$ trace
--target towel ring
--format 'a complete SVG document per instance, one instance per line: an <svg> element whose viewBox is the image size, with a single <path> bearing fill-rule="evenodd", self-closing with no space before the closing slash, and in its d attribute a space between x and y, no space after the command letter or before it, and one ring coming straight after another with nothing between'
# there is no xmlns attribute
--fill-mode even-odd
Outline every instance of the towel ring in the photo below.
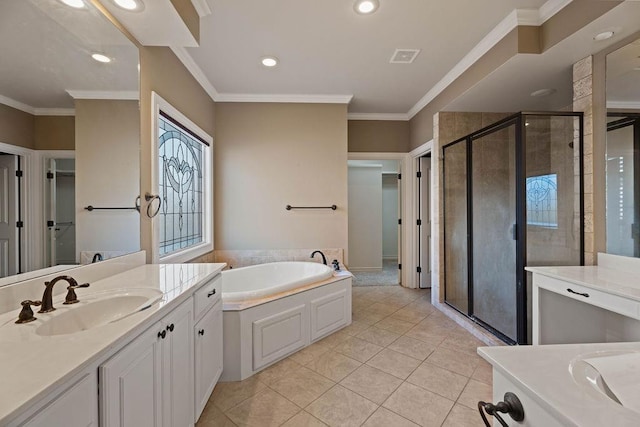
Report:
<svg viewBox="0 0 640 427"><path fill-rule="evenodd" d="M159 212L161 207L162 203L161 199L159 195L153 195L149 193L145 193L145 199L148 203L146 211L147 211L147 215L149 218L153 218L158 215ZM153 200L158 200L158 204L156 209L153 213L152 215L151 211L151 207L153 203Z"/></svg>

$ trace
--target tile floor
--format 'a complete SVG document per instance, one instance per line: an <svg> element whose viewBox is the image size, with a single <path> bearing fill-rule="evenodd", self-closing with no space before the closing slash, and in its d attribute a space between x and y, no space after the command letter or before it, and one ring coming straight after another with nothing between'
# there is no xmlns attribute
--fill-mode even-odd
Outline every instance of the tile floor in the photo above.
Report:
<svg viewBox="0 0 640 427"><path fill-rule="evenodd" d="M217 385L198 423L197 427L224 426L281 426L290 427L313 426L364 426L368 427L441 426L483 426L476 407L478 400L491 401L491 367L476 354L476 348L484 344L433 307L429 301L429 291L410 290L397 286L381 287L353 287L353 324L298 352L244 381Z"/></svg>

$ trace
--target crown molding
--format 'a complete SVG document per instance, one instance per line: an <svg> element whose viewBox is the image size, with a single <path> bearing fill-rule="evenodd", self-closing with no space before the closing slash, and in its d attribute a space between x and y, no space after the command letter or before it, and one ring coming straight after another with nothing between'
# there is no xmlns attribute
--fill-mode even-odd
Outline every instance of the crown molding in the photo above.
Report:
<svg viewBox="0 0 640 427"><path fill-rule="evenodd" d="M39 116L75 116L75 109L71 108L35 108L34 115Z"/></svg>
<svg viewBox="0 0 640 427"><path fill-rule="evenodd" d="M300 95L298 94L227 94L218 94L217 102L231 102L264 103L314 103L337 104L349 104L354 95L333 95L311 94Z"/></svg>
<svg viewBox="0 0 640 427"><path fill-rule="evenodd" d="M541 9L516 9L506 17L497 25L433 87L409 110L407 114L410 119L412 118L441 93L451 84L509 33L520 25L540 25L558 12L564 7L572 1L570 0L549 0L539 8Z"/></svg>
<svg viewBox="0 0 640 427"><path fill-rule="evenodd" d="M201 69L196 63L184 47L173 47L172 45L171 49L178 58L192 75L205 91L213 101L219 101L219 95L217 91Z"/></svg>
<svg viewBox="0 0 640 427"><path fill-rule="evenodd" d="M409 116L405 113L348 113L348 120L360 120L383 121L409 121Z"/></svg>
<svg viewBox="0 0 640 427"><path fill-rule="evenodd" d="M640 102L636 101L607 101L606 104L606 108L619 109L629 109L640 110Z"/></svg>
<svg viewBox="0 0 640 427"><path fill-rule="evenodd" d="M2 95L0 95L0 103L15 109L25 112L29 114L35 115L35 108L31 106Z"/></svg>
<svg viewBox="0 0 640 427"><path fill-rule="evenodd" d="M67 92L72 98L77 99L85 99L108 100L139 100L139 91L94 91L72 90L67 90Z"/></svg>
<svg viewBox="0 0 640 427"><path fill-rule="evenodd" d="M211 14L212 12L207 2L207 0L191 0L191 2L194 7L200 18L202 18Z"/></svg>

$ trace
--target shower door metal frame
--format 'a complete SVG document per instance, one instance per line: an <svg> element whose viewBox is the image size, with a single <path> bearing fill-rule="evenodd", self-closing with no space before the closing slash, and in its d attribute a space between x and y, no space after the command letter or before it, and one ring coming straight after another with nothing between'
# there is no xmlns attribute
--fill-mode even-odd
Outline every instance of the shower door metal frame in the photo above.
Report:
<svg viewBox="0 0 640 427"><path fill-rule="evenodd" d="M466 171L467 239L467 291L468 305L466 313L446 301L446 268L443 272L446 304L491 332L499 338L509 344L527 344L527 276L524 268L527 263L526 183L526 134L525 129L527 116L558 116L575 117L579 119L579 160L580 260L580 265L584 265L584 136L583 132L584 118L583 112L520 112L502 119L477 131L442 146L442 156L445 160L445 148L464 142L466 150ZM515 125L515 169L516 183L515 189L516 217L515 229L516 241L516 340L512 339L474 315L473 304L473 197L472 162L472 141L507 128ZM443 229L446 230L446 204L443 199ZM442 170L443 192L444 197L446 162L443 162ZM445 250L442 256L446 267L446 233L442 232Z"/></svg>

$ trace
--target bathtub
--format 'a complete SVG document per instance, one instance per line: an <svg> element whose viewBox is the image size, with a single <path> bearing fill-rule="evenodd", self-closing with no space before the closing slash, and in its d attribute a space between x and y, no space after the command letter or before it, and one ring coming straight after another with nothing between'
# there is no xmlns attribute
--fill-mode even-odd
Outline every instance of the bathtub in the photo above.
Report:
<svg viewBox="0 0 640 427"><path fill-rule="evenodd" d="M262 298L313 283L323 281L333 276L333 269L325 265L311 262L275 262L227 270L222 272L222 296L223 302L235 302L251 300Z"/></svg>
<svg viewBox="0 0 640 427"><path fill-rule="evenodd" d="M276 262L222 271L223 331L223 372L220 381L238 381L243 380L284 358L338 330L351 324L351 297L352 275L347 271L335 272L324 264L305 262Z"/></svg>

